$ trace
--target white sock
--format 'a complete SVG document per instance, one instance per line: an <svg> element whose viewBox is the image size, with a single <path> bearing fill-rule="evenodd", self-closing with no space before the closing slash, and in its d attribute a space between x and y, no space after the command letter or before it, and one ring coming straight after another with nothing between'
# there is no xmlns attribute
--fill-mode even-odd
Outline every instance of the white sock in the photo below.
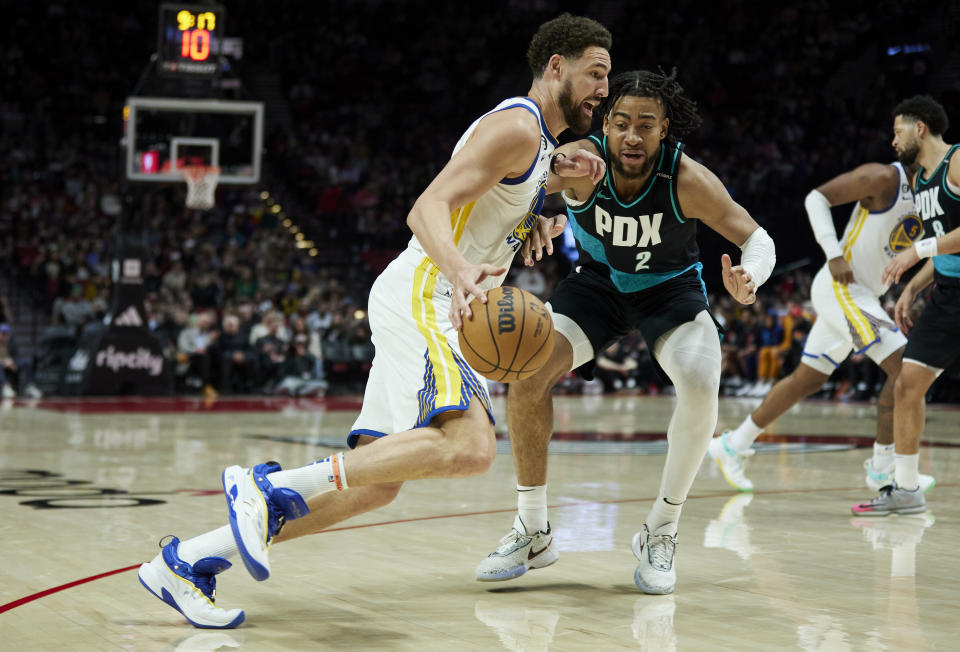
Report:
<svg viewBox="0 0 960 652"><path fill-rule="evenodd" d="M683 504L683 502L676 499L669 499L659 495L646 518L646 524L651 534L656 533L674 535L677 533L677 523L679 519ZM664 531L658 531L663 527Z"/></svg>
<svg viewBox="0 0 960 652"><path fill-rule="evenodd" d="M518 499L518 513L528 535L541 531L546 531L548 527L547 502L547 484L540 486L525 486L517 485Z"/></svg>
<svg viewBox="0 0 960 652"><path fill-rule="evenodd" d="M895 454L895 481L900 488L910 491L914 491L919 488L919 453L910 455Z"/></svg>
<svg viewBox="0 0 960 652"><path fill-rule="evenodd" d="M274 487L286 487L294 490L305 500L328 491L344 489L348 488L342 452L312 464L294 469L278 471L270 474L266 477Z"/></svg>
<svg viewBox="0 0 960 652"><path fill-rule="evenodd" d="M895 444L883 445L875 441L873 445L873 458L872 465L874 470L878 471L882 471L889 467L894 462Z"/></svg>
<svg viewBox="0 0 960 652"><path fill-rule="evenodd" d="M731 432L728 438L728 444L736 451L742 453L750 448L764 429L753 423L752 416L748 416L735 430Z"/></svg>
<svg viewBox="0 0 960 652"><path fill-rule="evenodd" d="M220 528L181 542L178 548L178 556L187 563L193 564L200 559L207 557L220 557L228 559L234 556L239 552L230 526L226 525Z"/></svg>

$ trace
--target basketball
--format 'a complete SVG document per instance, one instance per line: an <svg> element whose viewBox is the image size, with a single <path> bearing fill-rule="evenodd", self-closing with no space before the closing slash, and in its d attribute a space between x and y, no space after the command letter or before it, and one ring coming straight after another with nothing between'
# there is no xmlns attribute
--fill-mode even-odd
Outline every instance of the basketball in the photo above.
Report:
<svg viewBox="0 0 960 652"><path fill-rule="evenodd" d="M538 371L548 360L553 348L553 325L551 317L543 303L535 295L510 285L487 290L487 303L483 304L476 297L470 302L471 318L465 319L458 335L462 355L471 368L491 380L507 383L524 379Z"/></svg>

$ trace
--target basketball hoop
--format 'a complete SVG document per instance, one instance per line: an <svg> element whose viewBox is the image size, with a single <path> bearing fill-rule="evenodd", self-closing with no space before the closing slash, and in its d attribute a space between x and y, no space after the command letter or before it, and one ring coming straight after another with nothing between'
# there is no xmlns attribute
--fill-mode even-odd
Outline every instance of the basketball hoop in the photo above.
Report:
<svg viewBox="0 0 960 652"><path fill-rule="evenodd" d="M215 204L215 193L221 170L220 166L189 165L178 168L187 183L187 191L185 203L188 208L206 210L212 208Z"/></svg>

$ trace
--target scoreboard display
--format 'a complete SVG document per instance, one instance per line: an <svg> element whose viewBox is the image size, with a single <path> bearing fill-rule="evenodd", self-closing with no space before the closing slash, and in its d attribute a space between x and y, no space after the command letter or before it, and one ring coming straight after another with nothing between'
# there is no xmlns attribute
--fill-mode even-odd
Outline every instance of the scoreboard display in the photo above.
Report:
<svg viewBox="0 0 960 652"><path fill-rule="evenodd" d="M219 5L187 5L176 3L165 3L160 6L158 49L158 72L163 75L170 75L201 78L215 76L219 70L218 57L220 50L221 32L225 14L224 8Z"/></svg>

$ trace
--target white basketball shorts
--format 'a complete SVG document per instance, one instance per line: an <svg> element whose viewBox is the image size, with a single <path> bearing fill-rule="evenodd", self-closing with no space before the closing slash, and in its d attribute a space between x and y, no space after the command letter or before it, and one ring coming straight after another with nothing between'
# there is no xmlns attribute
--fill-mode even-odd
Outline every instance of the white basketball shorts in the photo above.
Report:
<svg viewBox="0 0 960 652"><path fill-rule="evenodd" d="M451 410L466 410L474 396L480 399L493 421L485 380L469 367L463 359L459 348L457 332L449 321L450 284L439 278L439 270L430 259L408 248L384 270L372 286L369 298L368 313L375 353L366 387L361 411L348 436L348 444L355 448L359 435L382 436L428 425L437 414Z"/></svg>
<svg viewBox="0 0 960 652"><path fill-rule="evenodd" d="M816 275L811 287L811 298L817 317L807 338L803 353L803 363L825 374L831 374L851 352L863 353L879 364L891 354L906 344L906 338L892 322L874 294L865 287L856 283L845 285L835 282L826 265Z"/></svg>

